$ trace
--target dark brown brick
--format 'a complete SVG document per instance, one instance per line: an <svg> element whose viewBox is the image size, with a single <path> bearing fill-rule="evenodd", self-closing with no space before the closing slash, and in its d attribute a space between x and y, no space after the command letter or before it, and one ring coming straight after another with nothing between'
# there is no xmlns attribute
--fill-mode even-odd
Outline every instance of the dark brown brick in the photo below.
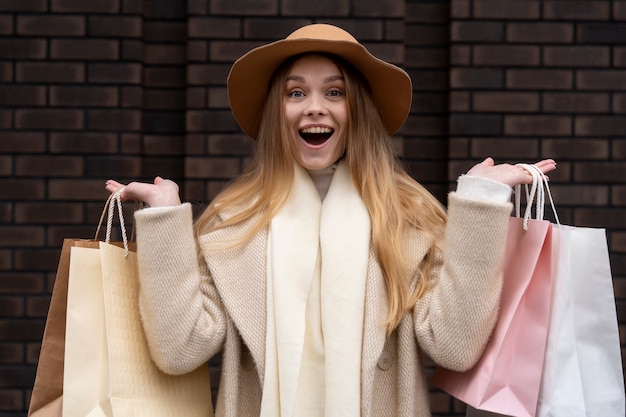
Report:
<svg viewBox="0 0 626 417"><path fill-rule="evenodd" d="M504 74L502 70L489 68L453 68L450 72L450 86L453 88L486 88L484 89L502 88L504 83Z"/></svg>
<svg viewBox="0 0 626 417"><path fill-rule="evenodd" d="M577 40L579 43L598 44L623 44L626 28L626 23L581 23L577 24Z"/></svg>
<svg viewBox="0 0 626 417"><path fill-rule="evenodd" d="M0 106L12 106L16 107L21 106L42 106L46 104L46 87L11 85L0 85Z"/></svg>
<svg viewBox="0 0 626 417"><path fill-rule="evenodd" d="M188 132L211 131L217 132L232 131L237 131L240 129L230 111L188 111L186 116Z"/></svg>
<svg viewBox="0 0 626 417"><path fill-rule="evenodd" d="M405 2L405 19L407 23L411 23L420 22L432 24L435 23L447 23L449 20L452 6L448 3L455 3L455 1L449 2Z"/></svg>
<svg viewBox="0 0 626 417"><path fill-rule="evenodd" d="M47 11L47 0L3 0L0 4L0 11L5 12L43 12Z"/></svg>
<svg viewBox="0 0 626 417"><path fill-rule="evenodd" d="M504 132L506 135L541 136L567 136L572 134L572 127L571 118L567 116L530 115L519 116L511 115L506 115L504 122Z"/></svg>
<svg viewBox="0 0 626 417"><path fill-rule="evenodd" d="M473 61L476 65L493 66L537 66L540 61L540 48L535 46L498 45L476 45L473 49Z"/></svg>
<svg viewBox="0 0 626 417"><path fill-rule="evenodd" d="M13 67L11 63L7 62L0 62L0 81L3 82L7 82L12 81L13 75Z"/></svg>
<svg viewBox="0 0 626 417"><path fill-rule="evenodd" d="M15 270L20 272L23 271L55 271L58 266L59 258L59 249L50 249L30 248L26 247L26 248L15 249Z"/></svg>
<svg viewBox="0 0 626 417"><path fill-rule="evenodd" d="M618 94L614 94L613 97L612 104L612 108L614 113L626 113L626 93L622 93Z"/></svg>
<svg viewBox="0 0 626 417"><path fill-rule="evenodd" d="M497 135L502 134L502 117L498 115L470 114L454 114L450 116L450 134L455 135Z"/></svg>
<svg viewBox="0 0 626 417"><path fill-rule="evenodd" d="M61 246L65 238L90 239L95 238L95 232L97 228L96 224L91 225L68 225L56 226L52 225L47 228L47 232L46 245L54 247ZM106 224L101 227L106 227Z"/></svg>
<svg viewBox="0 0 626 417"><path fill-rule="evenodd" d="M535 93L496 92L475 92L473 95L473 110L480 112L537 112L539 109L539 94Z"/></svg>
<svg viewBox="0 0 626 417"><path fill-rule="evenodd" d="M610 208L580 208L575 211L574 216L574 225L582 227L595 227L613 229L626 229L626 217L623 209L618 209L608 207Z"/></svg>
<svg viewBox="0 0 626 417"><path fill-rule="evenodd" d="M83 161L82 157L66 156L18 156L15 163L16 175L28 177L45 176L67 176L74 177L83 175Z"/></svg>
<svg viewBox="0 0 626 417"><path fill-rule="evenodd" d="M467 45L451 45L449 49L450 51L450 65L457 66L466 66L470 64L471 60L471 47Z"/></svg>
<svg viewBox="0 0 626 417"><path fill-rule="evenodd" d="M449 44L449 28L445 25L408 25L405 30L406 32L406 40L405 45L413 46L411 45L444 46Z"/></svg>
<svg viewBox="0 0 626 417"><path fill-rule="evenodd" d="M472 0L452 0L450 3L450 17L456 19L465 19L471 17Z"/></svg>
<svg viewBox="0 0 626 417"><path fill-rule="evenodd" d="M613 50L613 66L616 67L622 67L626 66L626 47L614 47Z"/></svg>
<svg viewBox="0 0 626 417"><path fill-rule="evenodd" d="M117 60L119 57L119 41L115 40L93 39L52 39L50 47L50 54L53 59L82 60Z"/></svg>
<svg viewBox="0 0 626 417"><path fill-rule="evenodd" d="M211 155L232 155L251 154L253 147L253 141L244 135L240 134L213 134L208 137L207 143L208 145L208 150Z"/></svg>
<svg viewBox="0 0 626 417"><path fill-rule="evenodd" d="M16 110L15 121L17 129L31 129L35 128L42 129L67 130L74 130L84 128L83 113L81 110L54 110L50 109L34 110L25 110Z"/></svg>
<svg viewBox="0 0 626 417"><path fill-rule="evenodd" d="M429 137L440 135L446 131L447 124L448 122L447 117L436 115L423 115L418 116L410 116L401 129L399 134L410 136Z"/></svg>
<svg viewBox="0 0 626 417"><path fill-rule="evenodd" d="M188 0L187 3L187 9L189 14L192 15L206 15L208 12L208 1L206 0Z"/></svg>
<svg viewBox="0 0 626 417"><path fill-rule="evenodd" d="M611 198L615 205L622 206L626 206L626 186L620 185L616 185L611 187ZM623 237L626 237L626 233L625 236Z"/></svg>
<svg viewBox="0 0 626 417"><path fill-rule="evenodd" d="M145 135L143 138L143 146L146 155L163 155L165 156L182 155L185 150L183 139L177 135Z"/></svg>
<svg viewBox="0 0 626 417"><path fill-rule="evenodd" d="M104 201L108 194L105 190L105 181L111 177L107 176L100 179L77 179L71 180L57 179L50 180L48 191L50 200L55 201L61 200L72 201Z"/></svg>
<svg viewBox="0 0 626 417"><path fill-rule="evenodd" d="M16 203L15 208L15 220L16 224L52 224L79 223L83 221L83 207L79 204L53 203L46 202L44 203L37 203L32 202L28 203Z"/></svg>
<svg viewBox="0 0 626 417"><path fill-rule="evenodd" d="M188 30L190 38L218 39L222 38L231 39L238 38L241 34L241 19L225 18L220 18L203 16L190 18L188 24Z"/></svg>
<svg viewBox="0 0 626 417"><path fill-rule="evenodd" d="M596 160L608 159L609 155L609 142L605 139L546 139L542 140L542 150L547 155L552 155L560 159L575 160L581 160L598 159Z"/></svg>
<svg viewBox="0 0 626 417"><path fill-rule="evenodd" d="M12 175L12 168L13 164L12 157L8 156L0 156L0 176L2 176L7 177Z"/></svg>
<svg viewBox="0 0 626 417"><path fill-rule="evenodd" d="M430 114L447 113L448 109L449 95L440 93L424 93L420 92L414 94L411 109L411 113Z"/></svg>
<svg viewBox="0 0 626 417"><path fill-rule="evenodd" d="M449 52L447 48L411 48L406 48L405 55L405 65L408 65L421 68L446 68L449 64Z"/></svg>
<svg viewBox="0 0 626 417"><path fill-rule="evenodd" d="M568 23L544 22L509 22L506 26L506 40L509 42L532 43L572 43L574 38L574 28L572 24Z"/></svg>
<svg viewBox="0 0 626 417"><path fill-rule="evenodd" d="M591 136L595 137L600 136L615 136L622 137L626 131L626 119L622 116L577 116L575 119L575 132L576 136Z"/></svg>
<svg viewBox="0 0 626 417"><path fill-rule="evenodd" d="M540 15L540 1L534 0L518 1L520 0L502 0L495 2L492 0L474 0L473 17L480 19L538 19Z"/></svg>
<svg viewBox="0 0 626 417"><path fill-rule="evenodd" d="M251 2L244 0L215 0L210 2L210 15L246 15L259 16L272 15L278 13L278 3L274 0L262 0Z"/></svg>
<svg viewBox="0 0 626 417"><path fill-rule="evenodd" d="M604 113L609 111L610 102L610 98L608 94L594 93L567 93L544 93L543 96L542 106L543 110L548 112L569 113Z"/></svg>
<svg viewBox="0 0 626 417"><path fill-rule="evenodd" d="M203 62L207 60L208 54L208 46L207 42L203 41L189 41L187 45L186 52L186 56L188 61L199 61Z"/></svg>
<svg viewBox="0 0 626 417"><path fill-rule="evenodd" d="M6 59L10 60L15 59L43 59L46 55L46 40L40 39L0 38L0 59Z"/></svg>
<svg viewBox="0 0 626 417"><path fill-rule="evenodd" d="M23 363L24 359L23 345L19 343L2 343L0 346L0 363L6 364L15 363ZM4 305L6 300L7 304L14 302L13 300L17 300L22 301L21 299L14 297L2 297L2 301L0 305Z"/></svg>
<svg viewBox="0 0 626 417"><path fill-rule="evenodd" d="M121 43L121 61L143 61L143 42L138 40L133 40L123 39Z"/></svg>
<svg viewBox="0 0 626 417"><path fill-rule="evenodd" d="M91 63L88 67L88 82L93 83L98 83L133 84L141 84L142 70L141 64L129 63L109 63L105 64L101 63Z"/></svg>
<svg viewBox="0 0 626 417"><path fill-rule="evenodd" d="M51 0L51 10L54 12L81 13L116 13L119 9L119 0L90 0L88 3L81 0Z"/></svg>
<svg viewBox="0 0 626 417"><path fill-rule="evenodd" d="M122 11L127 14L139 14L143 11L142 4L142 0L122 0ZM201 0L204 1L206 0Z"/></svg>
<svg viewBox="0 0 626 417"><path fill-rule="evenodd" d="M154 43L166 43L171 42L184 43L187 39L187 34L191 29L184 22L180 22L167 20L144 20L142 30L143 34L142 39L147 42ZM215 24L219 24L220 19L215 19ZM192 18L189 20L193 20L196 18Z"/></svg>
<svg viewBox="0 0 626 417"><path fill-rule="evenodd" d="M143 89L140 87L121 87L121 107L130 108L128 107L140 108L143 104Z"/></svg>
<svg viewBox="0 0 626 417"><path fill-rule="evenodd" d="M0 317L22 317L24 314L24 301L23 297L11 296L4 297L0 297ZM0 354L0 363L5 363L8 361ZM0 352L4 351L4 345L0 343Z"/></svg>
<svg viewBox="0 0 626 417"><path fill-rule="evenodd" d="M369 18L374 17L382 17L386 18L395 17L403 17L405 13L405 2L403 2L392 0L380 0L373 2L367 2L361 1L352 3L352 13L354 16L367 17ZM339 4L342 9L341 15L346 15L344 8L350 10L350 2L346 1L344 7L342 3ZM286 3L290 3L295 4L297 1L291 0Z"/></svg>
<svg viewBox="0 0 626 417"><path fill-rule="evenodd" d="M142 12L144 17L150 20L154 20L158 19L163 20L184 19L186 16L186 3L175 0L161 0L159 1L154 1L144 2L143 5Z"/></svg>
<svg viewBox="0 0 626 417"><path fill-rule="evenodd" d="M187 108L203 108L207 106L207 92L205 88L188 88L185 95L186 105Z"/></svg>
<svg viewBox="0 0 626 417"><path fill-rule="evenodd" d="M155 67L157 68L146 68L143 72L143 84L147 87L180 87L185 86L187 82L185 72L180 70L179 68ZM187 73L191 74L191 64L187 68ZM224 81L225 83L226 76L225 75ZM188 84L191 84L190 80Z"/></svg>
<svg viewBox="0 0 626 417"><path fill-rule="evenodd" d="M8 35L12 34L14 30L13 25L13 20L12 16L8 15L0 15L0 35Z"/></svg>
<svg viewBox="0 0 626 417"><path fill-rule="evenodd" d="M75 86L67 87L53 87L50 87L50 104L53 106L76 107L113 107L118 105L118 89L114 87Z"/></svg>
<svg viewBox="0 0 626 417"><path fill-rule="evenodd" d="M41 318L45 319L47 316L50 303L50 296L44 296L36 297L32 296L27 299L26 316L32 318Z"/></svg>
<svg viewBox="0 0 626 417"><path fill-rule="evenodd" d="M85 66L81 63L40 62L27 62L19 63L16 64L16 79L18 82L45 83L81 83L85 81Z"/></svg>
<svg viewBox="0 0 626 417"><path fill-rule="evenodd" d="M114 37L137 38L142 36L142 21L140 17L136 16L89 16L87 27L91 36L98 37Z"/></svg>
<svg viewBox="0 0 626 417"><path fill-rule="evenodd" d="M6 109L0 109L0 128L7 129L12 127L12 125L13 111Z"/></svg>
<svg viewBox="0 0 626 417"><path fill-rule="evenodd" d="M450 40L454 42L500 42L504 40L504 23L500 22L468 21L458 21L454 22L451 22L451 35Z"/></svg>
<svg viewBox="0 0 626 417"><path fill-rule="evenodd" d="M43 245L45 236L43 228L39 227L0 225L0 247L38 247ZM0 274L1 277L4 274Z"/></svg>
<svg viewBox="0 0 626 417"><path fill-rule="evenodd" d="M88 129L97 130L108 130L137 131L141 129L141 112L137 110L115 110L88 110L87 112L86 125Z"/></svg>
<svg viewBox="0 0 626 417"><path fill-rule="evenodd" d="M619 0L615 0L613 3L613 16L612 16L614 20L622 21L626 20L626 1Z"/></svg>
<svg viewBox="0 0 626 417"><path fill-rule="evenodd" d="M118 139L116 134L112 133L73 132L65 133L50 133L50 153L82 153L87 154L91 153L95 154L106 153L104 154L115 153L118 149Z"/></svg>
<svg viewBox="0 0 626 417"><path fill-rule="evenodd" d="M144 60L147 64L156 65L162 64L165 65L173 65L185 63L187 59L186 45L171 45L159 44L157 45L148 45L144 46Z"/></svg>
<svg viewBox="0 0 626 417"><path fill-rule="evenodd" d="M19 35L32 36L84 36L86 32L85 29L85 18L81 16L43 15L23 15L17 17L17 32Z"/></svg>
<svg viewBox="0 0 626 417"><path fill-rule="evenodd" d="M608 20L610 12L610 1L600 0L589 1L587 0L546 0L543 5L543 15L545 19L568 20Z"/></svg>
<svg viewBox="0 0 626 417"><path fill-rule="evenodd" d="M574 67L604 67L609 66L610 60L610 47L574 46L570 47L562 46L554 47L546 46L543 50L543 59L544 65L549 66Z"/></svg>
<svg viewBox="0 0 626 417"><path fill-rule="evenodd" d="M626 90L626 71L620 70L579 70L576 75L576 83L578 88L582 90Z"/></svg>
<svg viewBox="0 0 626 417"><path fill-rule="evenodd" d="M229 104L227 92L226 88L219 87L209 88L208 95L208 107L212 109L226 109L226 110L230 109Z"/></svg>
<svg viewBox="0 0 626 417"><path fill-rule="evenodd" d="M535 160L539 158L539 145L537 139L507 138L473 138L471 142L471 158L483 159L487 156L494 157L497 161L508 160L518 161L523 160Z"/></svg>
<svg viewBox="0 0 626 417"><path fill-rule="evenodd" d="M452 112L469 112L471 103L470 94L468 91L451 91L449 94L449 110Z"/></svg>
<svg viewBox="0 0 626 417"><path fill-rule="evenodd" d="M239 173L240 169L240 163L238 158L210 158L190 157L185 159L185 173L188 178L231 178Z"/></svg>
<svg viewBox="0 0 626 417"><path fill-rule="evenodd" d="M140 158L129 156L114 156L100 157L94 156L88 158L85 167L87 176L92 177L105 179L110 177L119 178L138 178L141 174L141 168L142 162Z"/></svg>
<svg viewBox="0 0 626 417"><path fill-rule="evenodd" d="M558 213L559 207L568 206L604 206L608 204L609 200L609 186L591 185L584 185L568 184L564 185L552 186L551 189Z"/></svg>
<svg viewBox="0 0 626 417"><path fill-rule="evenodd" d="M579 162L574 165L574 180L577 182L587 182L611 184L616 183L623 183L623 178L626 178L626 162L597 161L599 162Z"/></svg>
<svg viewBox="0 0 626 417"><path fill-rule="evenodd" d="M506 71L506 86L511 89L552 90L564 90L572 88L573 84L573 76L572 71L566 70L542 69L511 69Z"/></svg>
<svg viewBox="0 0 626 417"><path fill-rule="evenodd" d="M46 139L44 133L26 132L0 132L0 153L41 153L45 151L46 147Z"/></svg>
<svg viewBox="0 0 626 417"><path fill-rule="evenodd" d="M40 200L44 198L45 194L45 183L37 180L13 179L3 180L5 179L0 179L0 198L10 200Z"/></svg>
<svg viewBox="0 0 626 417"><path fill-rule="evenodd" d="M449 88L448 83L449 82L448 71L439 70L439 69L434 70L424 69L416 69L408 68L408 72L413 82L413 91L448 91Z"/></svg>
<svg viewBox="0 0 626 417"><path fill-rule="evenodd" d="M14 389L5 389L0 390L0 410L9 412L14 411L22 411L22 405L24 402L24 393L22 390Z"/></svg>

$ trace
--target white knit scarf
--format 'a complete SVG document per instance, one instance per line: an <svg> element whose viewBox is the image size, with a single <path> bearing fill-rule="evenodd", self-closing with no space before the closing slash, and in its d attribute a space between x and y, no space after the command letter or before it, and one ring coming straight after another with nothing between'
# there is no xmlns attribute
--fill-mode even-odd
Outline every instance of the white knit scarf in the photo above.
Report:
<svg viewBox="0 0 626 417"><path fill-rule="evenodd" d="M321 318L324 342L325 361L325 416L360 416L360 374L365 290L371 226L369 214L354 185L346 163L340 161L322 205L318 192L306 171L296 163L294 187L290 199L271 221L267 257L267 321L265 375L261 412L262 417L290 417L294 415L305 332L305 316L307 300L316 271L321 274ZM316 269L317 256L321 256L321 269Z"/></svg>

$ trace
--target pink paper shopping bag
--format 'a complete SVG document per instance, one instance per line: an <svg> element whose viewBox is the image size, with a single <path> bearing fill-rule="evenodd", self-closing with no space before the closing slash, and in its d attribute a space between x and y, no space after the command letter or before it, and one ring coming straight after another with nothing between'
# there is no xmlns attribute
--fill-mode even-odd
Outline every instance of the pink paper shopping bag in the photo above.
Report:
<svg viewBox="0 0 626 417"><path fill-rule="evenodd" d="M510 221L504 265L504 278L499 318L489 342L479 363L469 371L461 373L439 368L435 372L432 382L446 392L477 409L518 417L534 417L539 393L549 324L552 281L552 227L549 221L515 218ZM534 194L529 197L534 200Z"/></svg>

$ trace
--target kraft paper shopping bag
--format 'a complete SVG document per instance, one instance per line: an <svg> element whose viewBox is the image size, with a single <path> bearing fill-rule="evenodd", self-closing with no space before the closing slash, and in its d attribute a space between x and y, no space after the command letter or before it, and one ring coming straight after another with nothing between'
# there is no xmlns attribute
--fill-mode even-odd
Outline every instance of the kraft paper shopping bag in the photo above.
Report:
<svg viewBox="0 0 626 417"><path fill-rule="evenodd" d="M108 217L105 242L92 241L82 247L71 248L70 259L66 322L65 357L63 393L63 417L83 417L87 416L110 417L144 416L148 417L213 417L208 366L203 366L188 374L175 376L162 373L151 360L141 322L138 304L139 280L135 247L127 241L119 192L111 196L107 203ZM110 242L115 206L118 212L123 241L119 246Z"/></svg>
<svg viewBox="0 0 626 417"><path fill-rule="evenodd" d="M62 248L44 331L38 363L36 376L29 407L28 416L37 417L60 417L62 412L63 376L65 342L65 322L69 268L70 250L76 239L65 239Z"/></svg>
<svg viewBox="0 0 626 417"><path fill-rule="evenodd" d="M548 342L537 412L538 417L584 417L588 416L621 417L625 415L624 385L616 311L605 229L553 225L557 237L554 247L557 270L555 277Z"/></svg>

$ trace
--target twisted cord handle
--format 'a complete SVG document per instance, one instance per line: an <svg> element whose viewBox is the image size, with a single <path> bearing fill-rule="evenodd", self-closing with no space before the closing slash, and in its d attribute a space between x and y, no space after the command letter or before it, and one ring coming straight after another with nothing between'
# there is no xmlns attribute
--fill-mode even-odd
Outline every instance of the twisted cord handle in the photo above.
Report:
<svg viewBox="0 0 626 417"><path fill-rule="evenodd" d="M121 198L121 194L124 188L121 188L109 196L106 202L97 227L95 238L97 240L104 219L104 215L108 212L107 224L105 238L106 243L110 243L115 207L116 205L118 209L118 214L121 230L122 238L126 256L128 255L129 249L127 234L123 214Z"/></svg>
<svg viewBox="0 0 626 417"><path fill-rule="evenodd" d="M560 225L560 221L558 216L546 176L539 168L534 165L526 164L516 164L532 174L533 181L530 187L526 184L526 199L527 203L523 219L523 227L526 231L528 227L528 220L532 218L532 208L534 202L535 204L535 219L540 220L544 220L545 194L547 194L555 217L556 222ZM520 217L521 183L515 186L515 203L516 217Z"/></svg>

